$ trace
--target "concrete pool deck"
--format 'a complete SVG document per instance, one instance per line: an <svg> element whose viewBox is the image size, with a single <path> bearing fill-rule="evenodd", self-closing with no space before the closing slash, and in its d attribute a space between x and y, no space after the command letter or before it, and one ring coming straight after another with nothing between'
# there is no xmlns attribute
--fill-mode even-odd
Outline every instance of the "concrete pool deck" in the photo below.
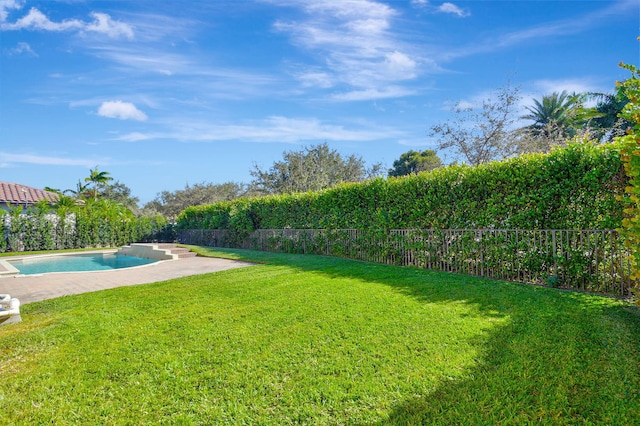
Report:
<svg viewBox="0 0 640 426"><path fill-rule="evenodd" d="M53 273L29 276L0 276L0 293L10 294L12 298L18 298L22 304L63 296L83 293L139 284L150 283L188 276L220 271L255 265L251 263L217 258L197 257L168 260L137 267L104 271L86 272Z"/></svg>

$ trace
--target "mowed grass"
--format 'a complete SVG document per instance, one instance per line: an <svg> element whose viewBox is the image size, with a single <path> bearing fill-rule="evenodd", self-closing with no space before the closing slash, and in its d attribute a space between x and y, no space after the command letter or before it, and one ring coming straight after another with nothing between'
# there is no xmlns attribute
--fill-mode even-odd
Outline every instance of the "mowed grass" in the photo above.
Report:
<svg viewBox="0 0 640 426"><path fill-rule="evenodd" d="M640 424L640 317L637 310L621 301L587 294L331 258L198 248L202 254L262 262L255 266L157 283L60 298L22 306L23 323L0 327L0 417L2 424L204 424L374 424L515 424Z"/></svg>

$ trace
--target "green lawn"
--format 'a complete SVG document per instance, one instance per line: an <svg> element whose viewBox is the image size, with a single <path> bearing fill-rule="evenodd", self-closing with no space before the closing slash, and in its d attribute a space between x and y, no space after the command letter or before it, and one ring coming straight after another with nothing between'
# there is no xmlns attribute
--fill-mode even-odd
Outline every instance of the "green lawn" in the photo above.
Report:
<svg viewBox="0 0 640 426"><path fill-rule="evenodd" d="M201 253L261 262L256 266L157 283L67 297L22 306L23 323L0 328L0 418L3 424L204 424L445 424L640 424L640 316L637 310L621 301L591 295L426 271L323 257L199 249Z"/></svg>

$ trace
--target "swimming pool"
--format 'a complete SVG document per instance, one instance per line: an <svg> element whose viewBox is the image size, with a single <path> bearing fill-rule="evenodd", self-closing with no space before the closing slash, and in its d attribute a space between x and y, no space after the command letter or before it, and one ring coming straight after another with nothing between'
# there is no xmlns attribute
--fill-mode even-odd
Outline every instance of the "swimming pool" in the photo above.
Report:
<svg viewBox="0 0 640 426"><path fill-rule="evenodd" d="M75 254L46 256L25 258L16 260L7 260L8 263L17 269L21 275L29 275L56 272L77 272L96 271L118 269L144 265L157 262L157 260L136 257L112 253L91 253L89 254Z"/></svg>

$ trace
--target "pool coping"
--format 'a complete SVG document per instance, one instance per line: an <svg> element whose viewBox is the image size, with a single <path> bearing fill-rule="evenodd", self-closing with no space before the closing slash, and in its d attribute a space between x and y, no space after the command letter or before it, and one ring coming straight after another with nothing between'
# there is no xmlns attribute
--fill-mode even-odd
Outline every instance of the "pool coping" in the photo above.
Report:
<svg viewBox="0 0 640 426"><path fill-rule="evenodd" d="M66 256L100 254L113 254L117 252L117 249L105 249L101 250L90 250L78 252L69 252L49 253L26 255L11 256L10 259L0 259L0 277L11 276L9 277L19 278L44 275L70 273L68 274L94 272L98 273L111 271L111 269L84 271L64 271L46 272L35 274L20 274L20 271L9 262L12 260L19 260L53 257ZM155 261L147 264L127 267L118 269L129 269L149 266L159 262L163 262L165 260L153 260Z"/></svg>
<svg viewBox="0 0 640 426"><path fill-rule="evenodd" d="M5 276L10 276L17 275L19 274L19 270L12 265L7 261L2 259L0 259L0 277Z"/></svg>
<svg viewBox="0 0 640 426"><path fill-rule="evenodd" d="M19 299L22 305L34 302L75 294L104 290L131 285L155 283L171 279L222 271L230 269L241 268L256 265L250 262L200 256L180 259L160 261L146 265L128 268L86 272L60 272L37 275L26 275L0 276L0 293L6 293Z"/></svg>

